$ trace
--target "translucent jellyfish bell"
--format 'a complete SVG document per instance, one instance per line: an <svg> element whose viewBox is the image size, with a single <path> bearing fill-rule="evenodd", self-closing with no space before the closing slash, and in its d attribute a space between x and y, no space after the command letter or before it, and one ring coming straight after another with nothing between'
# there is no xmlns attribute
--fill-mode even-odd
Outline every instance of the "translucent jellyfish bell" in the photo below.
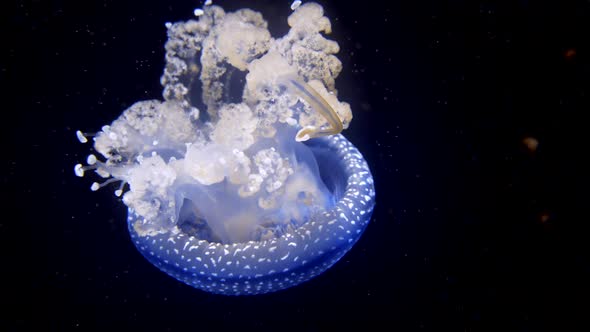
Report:
<svg viewBox="0 0 590 332"><path fill-rule="evenodd" d="M209 292L231 295L267 293L294 286L323 272L341 258L361 236L372 215L375 194L371 173L361 154L340 132L348 127L352 116L349 104L339 101L335 88L335 79L341 70L341 64L336 55L339 44L324 37L332 29L319 4L307 3L296 7L288 20L290 31L282 38L272 38L261 14L248 9L227 13L220 7L208 5L196 12L196 20L167 24L166 65L162 79L164 101L150 100L135 103L110 125L104 127L94 137L94 148L103 158L89 155L86 166L75 165L75 174L82 177L91 169L106 181L93 183L91 189L96 190L117 180L121 183L115 192L129 208L128 222L131 238L140 252L152 263L166 273L187 284ZM230 90L235 90L235 73L246 73L240 98L229 98ZM195 106L198 97L206 107L206 114ZM88 136L78 131L77 138L84 143Z"/></svg>

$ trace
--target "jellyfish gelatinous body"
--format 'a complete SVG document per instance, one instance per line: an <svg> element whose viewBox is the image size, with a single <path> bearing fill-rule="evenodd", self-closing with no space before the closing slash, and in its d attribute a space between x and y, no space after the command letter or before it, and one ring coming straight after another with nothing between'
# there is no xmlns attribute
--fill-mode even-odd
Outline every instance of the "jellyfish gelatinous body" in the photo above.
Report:
<svg viewBox="0 0 590 332"><path fill-rule="evenodd" d="M108 179L101 184L94 183L91 188L95 190L114 181L120 181L121 185L117 192L129 209L128 222L130 235L137 248L152 264L184 283L209 292L231 295L267 293L294 286L323 272L341 258L360 237L371 217L375 195L372 177L367 164L358 150L338 132L348 127L352 116L349 105L338 100L335 88L335 79L341 70L341 63L335 56L339 44L322 36L331 31L330 23L319 4L307 3L296 8L287 21L292 29L282 38L272 38L260 13L246 9L227 14L221 7L208 5L195 13L199 19L167 24L166 65L162 79L164 101L150 100L135 103L110 125L104 127L94 138L94 148L105 160L89 155L87 166L76 165L76 174L81 176L89 169ZM77 133L81 141L87 140L82 133ZM201 101L205 113L196 106ZM126 183L129 189L123 194Z"/></svg>

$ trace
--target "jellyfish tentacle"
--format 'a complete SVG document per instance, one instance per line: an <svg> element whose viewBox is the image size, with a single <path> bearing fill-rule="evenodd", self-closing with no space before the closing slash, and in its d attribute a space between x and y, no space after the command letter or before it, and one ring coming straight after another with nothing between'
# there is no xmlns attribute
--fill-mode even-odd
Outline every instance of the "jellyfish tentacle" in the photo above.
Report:
<svg viewBox="0 0 590 332"><path fill-rule="evenodd" d="M299 142L314 138L338 134L344 130L343 123L338 114L334 109L315 89L298 77L294 75L288 75L284 80L288 89L301 98L311 106L313 110L320 114L327 122L330 127L305 126L297 132L295 140Z"/></svg>

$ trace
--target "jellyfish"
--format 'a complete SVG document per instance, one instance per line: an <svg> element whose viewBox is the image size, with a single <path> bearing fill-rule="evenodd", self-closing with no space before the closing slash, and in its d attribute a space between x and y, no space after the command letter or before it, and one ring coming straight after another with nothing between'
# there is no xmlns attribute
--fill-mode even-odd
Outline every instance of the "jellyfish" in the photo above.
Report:
<svg viewBox="0 0 590 332"><path fill-rule="evenodd" d="M287 20L291 30L279 39L272 37L261 14L248 8L226 13L221 7L209 4L195 11L196 19L167 24L166 63L162 77L163 99L138 101L93 136L95 154L90 154L85 165L75 165L75 174L81 177L90 170L105 180L91 184L94 191L118 181L115 193L128 208L128 229L133 243L146 259L165 273L191 286L208 292L229 295L250 295L277 291L297 285L320 274L337 262L357 242L370 220L375 200L373 179L367 163L361 154L340 132L348 127L352 118L350 105L338 99L335 81L343 66L335 55L340 50L337 43L324 37L331 32L331 24L318 3L307 3L296 7ZM79 141L86 142L89 135L78 131Z"/></svg>

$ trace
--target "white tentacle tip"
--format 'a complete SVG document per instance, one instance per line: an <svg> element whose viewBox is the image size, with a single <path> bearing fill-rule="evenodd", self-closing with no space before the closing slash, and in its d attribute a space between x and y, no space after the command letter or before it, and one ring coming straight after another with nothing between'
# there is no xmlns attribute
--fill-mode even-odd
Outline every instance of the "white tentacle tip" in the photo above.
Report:
<svg viewBox="0 0 590 332"><path fill-rule="evenodd" d="M82 143L87 143L88 141L87 137L79 130L77 132L76 130L76 135L78 140Z"/></svg>
<svg viewBox="0 0 590 332"><path fill-rule="evenodd" d="M88 165L92 165L96 164L97 160L96 156L92 154L89 154L87 157L87 163Z"/></svg>
<svg viewBox="0 0 590 332"><path fill-rule="evenodd" d="M74 168L75 175L79 177L83 177L84 175L84 169L82 165L83 164L76 164Z"/></svg>

